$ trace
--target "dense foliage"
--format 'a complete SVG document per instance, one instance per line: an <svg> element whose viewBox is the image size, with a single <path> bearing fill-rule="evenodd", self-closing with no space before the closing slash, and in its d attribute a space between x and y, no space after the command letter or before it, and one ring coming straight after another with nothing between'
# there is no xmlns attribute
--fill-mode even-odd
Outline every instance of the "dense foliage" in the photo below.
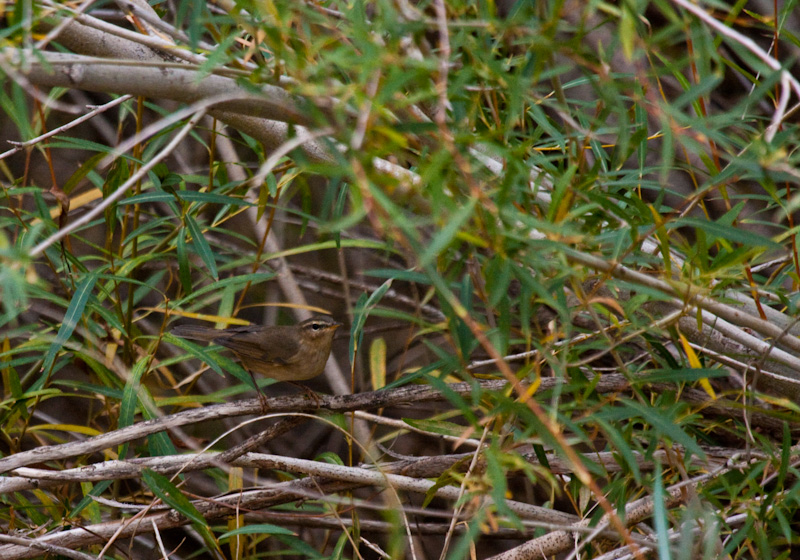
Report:
<svg viewBox="0 0 800 560"><path fill-rule="evenodd" d="M0 4L1 137L11 142L0 156L0 501L0 557L255 558L270 555L322 558L540 558L572 553L580 558L786 558L799 539L796 435L800 426L800 328L797 324L800 259L797 248L800 15L796 3L738 2L421 1L58 2L38 0ZM324 378L309 383L320 398L262 379L267 409L256 399L249 375L220 346L196 344L168 334L174 324L285 324L304 319L314 309L344 322Z"/></svg>

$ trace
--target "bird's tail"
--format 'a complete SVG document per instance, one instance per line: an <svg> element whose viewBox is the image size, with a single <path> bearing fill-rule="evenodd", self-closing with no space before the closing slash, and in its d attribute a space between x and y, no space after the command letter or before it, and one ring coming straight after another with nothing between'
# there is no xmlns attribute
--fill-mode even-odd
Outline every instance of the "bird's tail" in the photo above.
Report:
<svg viewBox="0 0 800 560"><path fill-rule="evenodd" d="M180 325L175 327L170 330L170 333L178 337L194 340L206 341L207 342L212 340L219 336L219 330L208 327L197 325L190 325Z"/></svg>

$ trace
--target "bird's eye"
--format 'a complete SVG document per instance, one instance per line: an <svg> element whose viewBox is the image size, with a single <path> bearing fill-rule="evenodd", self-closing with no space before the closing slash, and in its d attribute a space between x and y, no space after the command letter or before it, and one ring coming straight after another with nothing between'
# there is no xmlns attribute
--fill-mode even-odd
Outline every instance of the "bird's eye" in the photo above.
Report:
<svg viewBox="0 0 800 560"><path fill-rule="evenodd" d="M310 326L312 330L317 331L321 329L322 327L323 326L319 323L312 323Z"/></svg>

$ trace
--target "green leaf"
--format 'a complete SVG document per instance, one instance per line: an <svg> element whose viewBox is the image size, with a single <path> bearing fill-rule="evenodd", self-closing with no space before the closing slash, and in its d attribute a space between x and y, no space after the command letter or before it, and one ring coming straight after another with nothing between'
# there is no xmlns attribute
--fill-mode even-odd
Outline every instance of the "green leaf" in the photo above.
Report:
<svg viewBox="0 0 800 560"><path fill-rule="evenodd" d="M662 468L660 462L656 461L655 465L653 497L654 510L653 514L658 546L658 554L660 560L671 560L669 525L667 518L667 512L665 506L665 498L664 485L662 475Z"/></svg>
<svg viewBox="0 0 800 560"><path fill-rule="evenodd" d="M130 377L127 381L124 389L123 394L118 421L118 426L121 428L132 425L138 400L138 393L142 378L147 369L150 360L150 356L144 356L138 360L131 371Z"/></svg>
<svg viewBox="0 0 800 560"><path fill-rule="evenodd" d="M175 194L161 190L155 189L144 193L132 196L120 202L120 205L129 205L162 202L175 202L175 196L182 200L190 202L198 202L208 204L215 204L228 205L236 207L254 206L254 204L241 198L210 192L206 192L180 189L174 191Z"/></svg>
<svg viewBox="0 0 800 560"><path fill-rule="evenodd" d="M676 220L667 224L668 229L672 229L689 226L699 229L711 236L724 239L742 244L747 247L754 248L781 249L781 245L764 236L744 229L740 226L736 227L715 222L691 217L684 217Z"/></svg>
<svg viewBox="0 0 800 560"><path fill-rule="evenodd" d="M428 243L427 247L419 258L419 266L423 268L429 265L453 240L461 228L472 215L474 209L477 202L477 198L470 198L467 202L452 215L448 219L445 225L437 235Z"/></svg>
<svg viewBox="0 0 800 560"><path fill-rule="evenodd" d="M635 39L637 38L636 33L635 16L632 11L627 2L623 2L621 6L621 13L619 29L619 39L622 46L622 51L629 63L633 59Z"/></svg>
<svg viewBox="0 0 800 560"><path fill-rule="evenodd" d="M53 365L56 355L71 336L79 321L101 271L98 269L86 275L76 287L73 297L65 313L63 320L56 337L45 356L42 369L45 375L41 377L31 386L31 390L38 390L43 387Z"/></svg>
<svg viewBox="0 0 800 560"><path fill-rule="evenodd" d="M69 513L68 518L76 518L84 509L92 504L98 503L92 497L97 497L102 495L115 480L105 480L97 482L87 493L84 487L85 495Z"/></svg>
<svg viewBox="0 0 800 560"><path fill-rule="evenodd" d="M689 451L701 459L706 456L704 451L700 448L696 441L683 431L679 425L671 418L667 417L662 410L636 402L630 401L623 401L625 406L652 425L656 430L672 439L673 441L682 445Z"/></svg>
<svg viewBox="0 0 800 560"><path fill-rule="evenodd" d="M610 423L600 418L594 419L603 430L616 450L622 457L630 470L637 484L641 484L642 480L641 472L636 457L633 452L629 443L624 439L622 434Z"/></svg>
<svg viewBox="0 0 800 560"><path fill-rule="evenodd" d="M455 437L461 437L464 435L466 428L465 426L441 420L414 419L408 418L403 418L402 421L412 427L422 431Z"/></svg>
<svg viewBox="0 0 800 560"><path fill-rule="evenodd" d="M353 323L351 329L349 347L349 354L351 363L353 363L356 350L360 347L361 341L363 337L363 328L367 318L372 308L380 301L391 286L393 281L390 279L384 283L368 297L365 293L360 296L355 307Z"/></svg>
<svg viewBox="0 0 800 560"><path fill-rule="evenodd" d="M253 386L253 379L237 362L226 356L210 350L206 347L166 333L164 336L164 340L184 350L188 353L198 358L221 376L231 375L254 389L259 389ZM259 379L259 385L268 385L275 382L270 379ZM214 346L212 348L220 349L222 347Z"/></svg>
<svg viewBox="0 0 800 560"><path fill-rule="evenodd" d="M86 177L99 163L102 159L106 157L106 153L97 153L92 156L89 156L79 167L77 171L64 182L62 189L65 194L69 195L75 187L83 181Z"/></svg>
<svg viewBox="0 0 800 560"><path fill-rule="evenodd" d="M226 290L230 288L240 288L248 284L257 285L270 280L276 276L272 273L255 273L251 274L245 274L226 278L198 289L192 292L187 292L186 296L175 303L180 307L188 306L192 302L208 294L215 294L220 291Z"/></svg>
<svg viewBox="0 0 800 560"><path fill-rule="evenodd" d="M632 380L632 384L660 383L665 382L671 383L692 382L707 378L727 377L730 374L726 371L718 368L666 368L647 371L645 374L636 377Z"/></svg>
<svg viewBox="0 0 800 560"><path fill-rule="evenodd" d="M150 359L146 356L139 360L131 370L130 378L127 381L124 389L120 406L120 411L118 421L118 427L121 428L133 425L136 407L139 402L139 392L141 385L141 379L146 372ZM127 442L120 445L118 452L119 458L126 458L129 445Z"/></svg>
<svg viewBox="0 0 800 560"><path fill-rule="evenodd" d="M186 240L184 235L179 234L176 243L176 253L178 264L178 274L182 289L187 294L192 294L191 268L186 247Z"/></svg>
<svg viewBox="0 0 800 560"><path fill-rule="evenodd" d="M261 524L247 525L227 532L219 536L218 539L222 540L239 535L264 534L273 535L275 534L290 535L296 536L296 533L292 531L282 527L270 524L263 523Z"/></svg>
<svg viewBox="0 0 800 560"><path fill-rule="evenodd" d="M145 469L142 473L142 480L161 501L191 521L193 526L201 535L207 546L213 550L218 550L218 544L206 521L195 507L177 487L167 478L149 469Z"/></svg>
<svg viewBox="0 0 800 560"><path fill-rule="evenodd" d="M211 277L215 280L219 280L215 257L198 224L191 215L185 213L184 219L188 229L192 237L192 243L206 266Z"/></svg>
<svg viewBox="0 0 800 560"><path fill-rule="evenodd" d="M225 375L224 371L218 365L219 356L213 354L207 350L205 346L199 345L168 333L164 334L164 341L174 345L192 355L198 358L205 363L221 376Z"/></svg>
<svg viewBox="0 0 800 560"><path fill-rule="evenodd" d="M366 239L343 239L339 242L332 240L300 246L283 250L276 253L269 254L269 258L274 259L308 253L313 253L328 249L351 248L373 249L385 251L390 249L385 243Z"/></svg>
<svg viewBox="0 0 800 560"><path fill-rule="evenodd" d="M206 521L195 507L186 497L168 478L149 469L142 470L142 480L145 484L164 504L169 506L194 523L205 525Z"/></svg>
<svg viewBox="0 0 800 560"><path fill-rule="evenodd" d="M508 490L507 474L500 460L502 453L497 449L496 445L492 445L491 448L484 453L486 460L486 475L491 484L491 488L490 492L497 510L502 515L516 528L522 531L523 527L519 518L508 506L506 502L506 494Z"/></svg>

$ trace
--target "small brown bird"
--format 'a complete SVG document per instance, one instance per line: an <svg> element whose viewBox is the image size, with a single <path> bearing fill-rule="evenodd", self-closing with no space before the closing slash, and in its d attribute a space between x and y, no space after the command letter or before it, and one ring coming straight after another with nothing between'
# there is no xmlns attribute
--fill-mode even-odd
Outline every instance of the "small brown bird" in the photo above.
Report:
<svg viewBox="0 0 800 560"><path fill-rule="evenodd" d="M284 326L264 326L260 325L236 326L221 330L197 325L181 325L170 330L173 335L188 339L212 342L231 350L251 376L255 373L280 381L294 382L311 379L323 372L330 353L335 332L342 324L325 315L317 315L296 325Z"/></svg>

